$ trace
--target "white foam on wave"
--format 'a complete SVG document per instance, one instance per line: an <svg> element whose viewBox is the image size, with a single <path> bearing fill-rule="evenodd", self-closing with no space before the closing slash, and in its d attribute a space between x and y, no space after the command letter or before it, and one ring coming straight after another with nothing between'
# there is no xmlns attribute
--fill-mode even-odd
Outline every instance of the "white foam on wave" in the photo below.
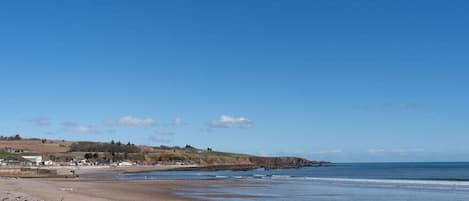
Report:
<svg viewBox="0 0 469 201"><path fill-rule="evenodd" d="M331 178L311 177L297 177L300 179L318 181L339 182L356 182L365 183L386 184L396 184L417 185L439 185L452 186L469 187L469 181L453 181L431 180L416 180L394 179L364 179L342 178Z"/></svg>
<svg viewBox="0 0 469 201"><path fill-rule="evenodd" d="M272 175L271 178L274 179L289 179L294 178L288 175Z"/></svg>

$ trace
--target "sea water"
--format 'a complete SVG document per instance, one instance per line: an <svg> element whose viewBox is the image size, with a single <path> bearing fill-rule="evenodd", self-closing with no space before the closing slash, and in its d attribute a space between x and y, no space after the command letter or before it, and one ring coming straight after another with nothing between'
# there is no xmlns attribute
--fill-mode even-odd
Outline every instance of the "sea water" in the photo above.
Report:
<svg viewBox="0 0 469 201"><path fill-rule="evenodd" d="M121 175L121 179L223 179L243 181L257 185L241 186L237 185L215 186L207 186L189 189L179 193L182 195L207 200L225 200L229 201L262 200L283 201L287 200L296 201L426 201L469 201L469 163L461 162L449 162L447 163L359 163L337 164L325 167L310 167L298 169L279 170L225 171L168 171Z"/></svg>

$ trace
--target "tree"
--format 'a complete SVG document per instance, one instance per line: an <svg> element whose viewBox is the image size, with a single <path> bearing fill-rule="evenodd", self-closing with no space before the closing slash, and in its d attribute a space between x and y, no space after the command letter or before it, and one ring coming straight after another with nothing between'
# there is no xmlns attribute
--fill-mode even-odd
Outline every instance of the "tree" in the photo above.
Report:
<svg viewBox="0 0 469 201"><path fill-rule="evenodd" d="M94 159L100 158L99 157L98 153L94 153L93 156Z"/></svg>
<svg viewBox="0 0 469 201"><path fill-rule="evenodd" d="M84 156L85 160L86 158L87 160L92 158L93 156L94 155L90 153L86 153Z"/></svg>
<svg viewBox="0 0 469 201"><path fill-rule="evenodd" d="M21 140L22 139L20 135L18 134L17 133L14 137L14 140Z"/></svg>

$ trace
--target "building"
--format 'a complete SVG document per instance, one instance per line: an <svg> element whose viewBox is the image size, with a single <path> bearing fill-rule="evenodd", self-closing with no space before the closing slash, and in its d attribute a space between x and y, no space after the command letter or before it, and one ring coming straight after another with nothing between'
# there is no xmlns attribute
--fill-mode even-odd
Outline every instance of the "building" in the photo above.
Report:
<svg viewBox="0 0 469 201"><path fill-rule="evenodd" d="M134 163L126 161L124 161L119 163L118 162L118 166L130 166L134 165Z"/></svg>
<svg viewBox="0 0 469 201"><path fill-rule="evenodd" d="M44 161L43 164L46 166L54 166L55 164L53 161L49 160L48 161Z"/></svg>
<svg viewBox="0 0 469 201"><path fill-rule="evenodd" d="M9 159L0 159L0 166L18 167L21 166L30 166L31 164L32 163L28 160L22 158L18 159L14 159L13 158Z"/></svg>
<svg viewBox="0 0 469 201"><path fill-rule="evenodd" d="M40 166L42 164L43 160L42 156L23 156L21 157L29 161L30 161L32 166Z"/></svg>

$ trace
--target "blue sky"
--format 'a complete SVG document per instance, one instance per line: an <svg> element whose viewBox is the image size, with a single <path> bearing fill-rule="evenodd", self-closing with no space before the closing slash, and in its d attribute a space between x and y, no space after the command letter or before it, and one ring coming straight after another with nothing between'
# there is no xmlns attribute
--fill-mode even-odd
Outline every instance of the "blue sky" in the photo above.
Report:
<svg viewBox="0 0 469 201"><path fill-rule="evenodd" d="M7 135L19 133L29 137L43 137L59 139L108 141L112 139L150 145L192 145L220 150L265 155L292 155L332 161L469 161L468 133L469 39L469 4L462 1L191 1L11 1L0 5L0 134Z"/></svg>

